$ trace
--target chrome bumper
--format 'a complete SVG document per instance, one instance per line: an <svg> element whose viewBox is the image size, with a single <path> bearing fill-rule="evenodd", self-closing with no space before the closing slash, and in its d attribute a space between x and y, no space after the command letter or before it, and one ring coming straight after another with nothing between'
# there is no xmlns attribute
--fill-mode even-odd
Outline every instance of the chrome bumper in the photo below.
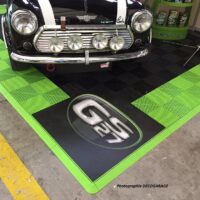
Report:
<svg viewBox="0 0 200 200"><path fill-rule="evenodd" d="M60 57L40 56L28 56L22 55L12 52L11 54L11 58L15 61L25 63L45 64L85 64L96 63L111 62L125 60L134 59L146 56L149 52L149 50L147 49L142 50L137 52L118 54L106 56L101 56L97 57L91 56L91 58L88 52L87 54L86 52L85 57Z"/></svg>

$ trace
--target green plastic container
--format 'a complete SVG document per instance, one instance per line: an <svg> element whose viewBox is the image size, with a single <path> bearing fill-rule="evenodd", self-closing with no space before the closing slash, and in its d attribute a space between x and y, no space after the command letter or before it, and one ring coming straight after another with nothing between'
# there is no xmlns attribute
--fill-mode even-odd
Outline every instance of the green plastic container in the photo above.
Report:
<svg viewBox="0 0 200 200"><path fill-rule="evenodd" d="M174 27L166 26L162 26L155 24L153 26L153 38L157 39L166 40L182 40L186 38L189 30L189 28L188 24L184 27L180 27L178 26ZM192 8L193 3L181 3L169 2L166 0L155 0L153 4L152 10L154 14L154 18L155 17L159 6L161 5L168 6L176 8L178 7L181 8ZM168 9L171 10L173 9ZM191 13L191 10L190 11ZM156 22L156 19L155 20Z"/></svg>

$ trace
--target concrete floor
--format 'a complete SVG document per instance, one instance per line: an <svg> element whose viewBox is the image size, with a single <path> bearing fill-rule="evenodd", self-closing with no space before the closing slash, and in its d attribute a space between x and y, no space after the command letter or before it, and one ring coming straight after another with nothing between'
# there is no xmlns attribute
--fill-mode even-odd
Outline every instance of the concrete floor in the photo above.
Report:
<svg viewBox="0 0 200 200"><path fill-rule="evenodd" d="M48 195L51 200L97 200L106 200L110 199L121 200L186 200L200 200L200 115L199 115L189 122L169 138L162 143L156 148L119 177L98 194L94 196L89 195L83 190L79 184L62 164L58 160L27 124L22 119L1 95L0 98L0 132L2 132L8 141L44 190ZM169 188L157 189L143 189L139 188L133 189L126 189L114 188L114 185L121 184L168 184ZM0 180L0 200L8 200L12 199L9 193Z"/></svg>

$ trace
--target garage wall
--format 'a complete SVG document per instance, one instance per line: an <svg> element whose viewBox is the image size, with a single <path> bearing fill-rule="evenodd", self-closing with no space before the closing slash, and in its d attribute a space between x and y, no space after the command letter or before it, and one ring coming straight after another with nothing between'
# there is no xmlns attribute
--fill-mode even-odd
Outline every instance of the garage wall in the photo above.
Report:
<svg viewBox="0 0 200 200"><path fill-rule="evenodd" d="M195 29L200 31L200 10L199 6L200 4L200 0L193 0L194 2L194 4L192 10L189 24L192 29ZM154 4L152 3L156 0L147 0L148 5L150 5L150 7ZM171 7L168 7L162 6L162 10L167 10Z"/></svg>

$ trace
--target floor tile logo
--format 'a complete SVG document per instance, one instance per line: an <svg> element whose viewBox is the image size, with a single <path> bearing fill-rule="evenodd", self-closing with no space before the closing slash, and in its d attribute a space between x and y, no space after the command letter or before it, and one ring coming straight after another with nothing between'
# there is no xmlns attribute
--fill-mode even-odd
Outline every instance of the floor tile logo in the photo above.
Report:
<svg viewBox="0 0 200 200"><path fill-rule="evenodd" d="M87 94L76 97L69 105L67 112L67 117L70 124L74 131L78 134L85 140L93 144L103 148L112 149L125 149L130 148L137 145L142 141L143 135L142 131L135 122L134 122L127 116L115 107L108 102L101 98L94 95Z"/></svg>

